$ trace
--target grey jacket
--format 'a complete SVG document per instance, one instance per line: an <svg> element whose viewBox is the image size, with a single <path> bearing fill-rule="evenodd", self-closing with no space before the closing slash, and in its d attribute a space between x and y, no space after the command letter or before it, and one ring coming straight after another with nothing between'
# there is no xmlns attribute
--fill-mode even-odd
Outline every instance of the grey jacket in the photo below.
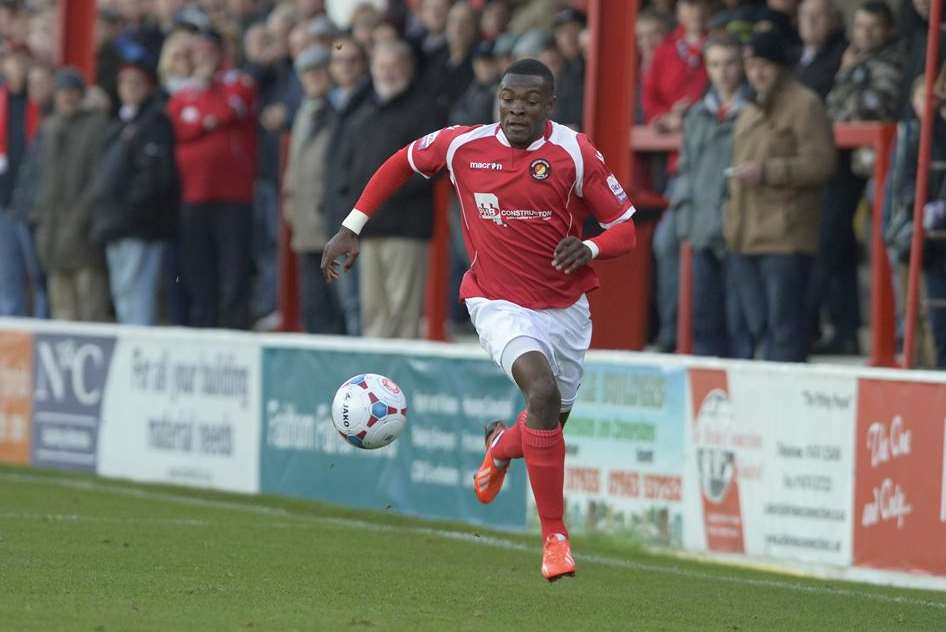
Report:
<svg viewBox="0 0 946 632"><path fill-rule="evenodd" d="M286 218L293 230L291 247L296 253L320 252L330 237L328 222L325 205L325 175L326 153L332 132L335 112L326 99L306 99L298 110L292 127L288 163L285 173L283 185Z"/></svg>
<svg viewBox="0 0 946 632"><path fill-rule="evenodd" d="M737 96L732 107L721 122L719 98L712 89L700 101L690 108L684 120L683 139L677 178L672 192L670 209L674 213L678 236L681 240L689 240L695 249L712 249L721 254L726 246L723 234L723 210L727 195L727 180L723 172L731 163L733 130L739 114L748 102L748 88L744 87Z"/></svg>
<svg viewBox="0 0 946 632"><path fill-rule="evenodd" d="M87 267L104 267L104 252L92 243L90 234L93 211L93 184L104 145L108 119L102 114L97 112L83 110L68 118L58 114L49 118L42 126L43 141L39 151L43 174L30 218L37 226L36 245L39 258L46 272L71 272Z"/></svg>

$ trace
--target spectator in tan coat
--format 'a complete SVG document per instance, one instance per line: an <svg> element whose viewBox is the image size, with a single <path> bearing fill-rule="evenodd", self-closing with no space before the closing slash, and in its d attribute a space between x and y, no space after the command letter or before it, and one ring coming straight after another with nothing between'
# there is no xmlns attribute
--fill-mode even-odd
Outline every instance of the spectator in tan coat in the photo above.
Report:
<svg viewBox="0 0 946 632"><path fill-rule="evenodd" d="M823 187L835 170L836 153L829 119L818 95L801 85L792 75L786 45L775 31L754 34L745 52L747 77L757 96L741 113L734 130L732 164L729 173L729 198L724 217L724 236L733 256L731 268L740 305L756 344L763 343L763 358L775 361L805 361L808 347L804 297L807 289L813 255L817 249Z"/></svg>

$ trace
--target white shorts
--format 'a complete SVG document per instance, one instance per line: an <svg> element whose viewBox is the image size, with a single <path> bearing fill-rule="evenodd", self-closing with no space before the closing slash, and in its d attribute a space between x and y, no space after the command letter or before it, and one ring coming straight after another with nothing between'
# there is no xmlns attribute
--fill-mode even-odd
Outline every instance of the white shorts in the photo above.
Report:
<svg viewBox="0 0 946 632"><path fill-rule="evenodd" d="M527 352L539 351L547 358L561 394L561 411L569 411L574 405L583 374L583 360L591 341L592 325L587 297L583 296L568 308L532 310L508 301L471 298L465 301L482 347L512 380L512 366L516 359Z"/></svg>

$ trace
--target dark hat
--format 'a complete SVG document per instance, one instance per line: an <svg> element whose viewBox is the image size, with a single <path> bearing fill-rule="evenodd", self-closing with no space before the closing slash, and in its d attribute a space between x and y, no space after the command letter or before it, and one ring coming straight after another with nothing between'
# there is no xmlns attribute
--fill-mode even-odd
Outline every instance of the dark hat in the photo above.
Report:
<svg viewBox="0 0 946 632"><path fill-rule="evenodd" d="M788 48L787 44L783 37L776 31L771 31L754 32L746 48L747 54L752 57L756 57L784 66L790 63Z"/></svg>
<svg viewBox="0 0 946 632"><path fill-rule="evenodd" d="M557 28L565 24L576 22L582 26L586 26L587 20L585 14L571 7L568 7L558 12L553 19L553 28Z"/></svg>
<svg viewBox="0 0 946 632"><path fill-rule="evenodd" d="M778 33L787 44L796 35L791 21L791 17L783 12L774 10L767 7L761 7L756 10L754 16L754 25L753 30L757 32L762 31L774 31Z"/></svg>
<svg viewBox="0 0 946 632"><path fill-rule="evenodd" d="M116 46L121 62L122 68L134 68L144 73L152 80L157 77L157 64L150 50L137 40L130 37L122 37L116 42Z"/></svg>
<svg viewBox="0 0 946 632"><path fill-rule="evenodd" d="M490 40L483 40L474 47L472 55L473 59L491 59L495 58L494 42Z"/></svg>
<svg viewBox="0 0 946 632"><path fill-rule="evenodd" d="M54 83L55 91L66 90L76 90L84 93L86 85L85 81L79 70L73 67L68 66L60 69L56 72Z"/></svg>

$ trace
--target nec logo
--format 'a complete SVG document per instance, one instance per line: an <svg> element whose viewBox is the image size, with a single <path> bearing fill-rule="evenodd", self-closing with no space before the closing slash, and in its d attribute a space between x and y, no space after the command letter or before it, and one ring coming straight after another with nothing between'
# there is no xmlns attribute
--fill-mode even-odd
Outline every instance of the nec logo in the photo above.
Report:
<svg viewBox="0 0 946 632"><path fill-rule="evenodd" d="M470 161L470 169L479 170L485 170L502 171L503 167L501 163L491 162L480 162Z"/></svg>
<svg viewBox="0 0 946 632"><path fill-rule="evenodd" d="M474 193L475 202L481 219L495 222L498 226L504 226L501 209L499 203L498 197L494 194L488 193Z"/></svg>
<svg viewBox="0 0 946 632"><path fill-rule="evenodd" d="M53 341L40 341L36 343L37 373L35 396L36 402L67 402L72 401L79 406L86 407L97 405L101 398L108 367L107 349L97 341L82 342L80 338Z"/></svg>

